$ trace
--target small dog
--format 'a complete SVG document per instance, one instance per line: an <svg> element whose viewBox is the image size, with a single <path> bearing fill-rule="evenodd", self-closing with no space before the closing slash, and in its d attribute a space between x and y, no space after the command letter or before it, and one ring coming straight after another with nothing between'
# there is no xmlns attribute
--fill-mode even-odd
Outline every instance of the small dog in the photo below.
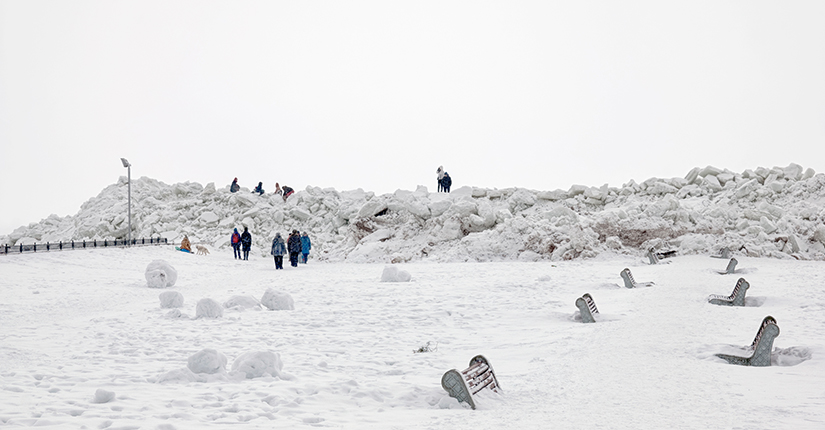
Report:
<svg viewBox="0 0 825 430"><path fill-rule="evenodd" d="M206 255L210 254L209 250L204 246L200 245L196 245L197 252L195 253L198 255Z"/></svg>

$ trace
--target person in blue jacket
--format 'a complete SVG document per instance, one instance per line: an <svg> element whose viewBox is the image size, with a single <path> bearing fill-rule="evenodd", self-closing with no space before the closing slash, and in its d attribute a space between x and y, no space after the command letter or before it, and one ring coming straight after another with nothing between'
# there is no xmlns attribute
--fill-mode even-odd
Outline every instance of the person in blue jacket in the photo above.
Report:
<svg viewBox="0 0 825 430"><path fill-rule="evenodd" d="M258 184L253 191L253 193L259 193L257 194L262 195L264 194L264 190L262 187L262 182L259 182Z"/></svg>
<svg viewBox="0 0 825 430"><path fill-rule="evenodd" d="M248 255L250 251L251 247L252 239L251 235L248 230L248 227L244 227L244 231L241 236L241 243L243 251L243 260L248 260Z"/></svg>
<svg viewBox="0 0 825 430"><path fill-rule="evenodd" d="M311 247L311 241L306 232L301 233L302 255L302 263L307 264L308 257Z"/></svg>
<svg viewBox="0 0 825 430"><path fill-rule="evenodd" d="M271 253L274 257L275 266L276 270L283 269L283 255L287 252L284 240L281 236L280 233L276 233L275 237L272 243Z"/></svg>

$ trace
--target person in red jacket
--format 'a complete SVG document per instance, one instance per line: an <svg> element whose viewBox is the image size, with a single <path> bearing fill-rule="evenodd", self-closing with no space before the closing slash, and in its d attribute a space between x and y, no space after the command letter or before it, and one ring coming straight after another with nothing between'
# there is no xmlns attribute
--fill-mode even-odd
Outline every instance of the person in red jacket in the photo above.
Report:
<svg viewBox="0 0 825 430"><path fill-rule="evenodd" d="M241 254L240 250L241 242L241 237L236 227L231 237L231 244L234 250L235 259L241 259Z"/></svg>

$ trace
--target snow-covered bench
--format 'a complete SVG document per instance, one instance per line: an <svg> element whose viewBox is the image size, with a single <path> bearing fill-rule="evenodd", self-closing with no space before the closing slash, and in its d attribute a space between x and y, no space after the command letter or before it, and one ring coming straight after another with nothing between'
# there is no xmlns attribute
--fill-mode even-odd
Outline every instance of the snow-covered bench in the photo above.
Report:
<svg viewBox="0 0 825 430"><path fill-rule="evenodd" d="M654 248L650 248L648 251L647 256L651 265L659 264L662 259L670 257L674 255L677 251L671 250L672 251L655 252Z"/></svg>
<svg viewBox="0 0 825 430"><path fill-rule="evenodd" d="M763 320L754 340L748 350L754 352L748 357L743 357L725 354L716 354L716 356L725 360L732 364L763 367L771 365L771 355L774 339L779 336L780 331L776 321L772 316L766 316Z"/></svg>
<svg viewBox="0 0 825 430"><path fill-rule="evenodd" d="M599 313L594 301L591 296L586 292L582 297L578 298L575 303L578 308L579 308L583 324L584 323L592 323L596 322L594 316L594 315Z"/></svg>
<svg viewBox="0 0 825 430"><path fill-rule="evenodd" d="M709 296L708 299L709 303L718 305L737 306L744 306L746 293L749 287L749 283L743 278L739 278L730 296L714 295Z"/></svg>
<svg viewBox="0 0 825 430"><path fill-rule="evenodd" d="M727 247L722 247L717 254L711 255L711 257L715 258L719 258L726 259L730 258L730 254L731 252L729 248Z"/></svg>
<svg viewBox="0 0 825 430"><path fill-rule="evenodd" d="M658 264L660 260L659 259L652 248L648 250L647 255L649 259L650 264L653 265Z"/></svg>
<svg viewBox="0 0 825 430"><path fill-rule="evenodd" d="M621 271L620 275L624 281L625 288L629 288L646 287L652 286L655 284L652 282L636 282L632 274L628 268L626 268Z"/></svg>
<svg viewBox="0 0 825 430"><path fill-rule="evenodd" d="M735 273L735 269L738 262L735 258L731 258L725 270L726 271L721 271L717 273L724 274L731 274Z"/></svg>
<svg viewBox="0 0 825 430"><path fill-rule="evenodd" d="M484 356L478 355L471 359L468 368L460 372L456 369L452 369L448 371L443 375L441 383L443 388L447 391L450 396L455 398L460 402L465 402L469 404L473 410L477 408L472 396L484 389L488 389L499 394L500 389L492 367Z"/></svg>

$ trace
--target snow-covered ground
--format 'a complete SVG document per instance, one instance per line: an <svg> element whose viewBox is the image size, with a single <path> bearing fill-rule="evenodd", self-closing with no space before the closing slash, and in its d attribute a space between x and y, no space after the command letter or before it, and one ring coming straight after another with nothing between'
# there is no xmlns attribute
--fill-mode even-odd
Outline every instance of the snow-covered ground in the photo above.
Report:
<svg viewBox="0 0 825 430"><path fill-rule="evenodd" d="M165 429L228 428L243 422L243 428L395 428L399 429L566 428L672 428L825 429L825 306L823 261L750 257L737 251L739 274L718 275L728 262L703 255L682 255L655 266L643 264L641 256L603 253L593 258L562 261L464 263L413 262L397 266L413 275L410 282L380 282L385 264L311 263L275 272L271 259L255 255L247 262L234 260L226 249L204 256L184 254L166 246L0 256L0 389L0 425L52 428ZM441 375L451 368L463 369L475 354L484 354L492 364L504 393L481 396L477 411L460 405L440 388ZM773 367L733 367L712 354L750 344L764 316L775 316L782 331L774 344ZM294 310L229 307L217 318L195 318L197 302L208 297L222 304L239 295L260 300L268 289L293 297ZM237 358L250 352L272 352L283 367L250 379L231 368ZM750 282L748 307L736 308L707 304L708 294L729 294L740 275ZM160 258L177 269L176 285L165 289L147 288L146 266ZM216 373L192 373L189 358L209 348L228 359ZM602 312L596 324L577 322L575 300L588 291ZM653 288L625 289L618 273L628 266L638 281L654 281ZM186 299L180 309L162 309L159 293L177 291ZM414 353L428 344L433 351Z"/></svg>

